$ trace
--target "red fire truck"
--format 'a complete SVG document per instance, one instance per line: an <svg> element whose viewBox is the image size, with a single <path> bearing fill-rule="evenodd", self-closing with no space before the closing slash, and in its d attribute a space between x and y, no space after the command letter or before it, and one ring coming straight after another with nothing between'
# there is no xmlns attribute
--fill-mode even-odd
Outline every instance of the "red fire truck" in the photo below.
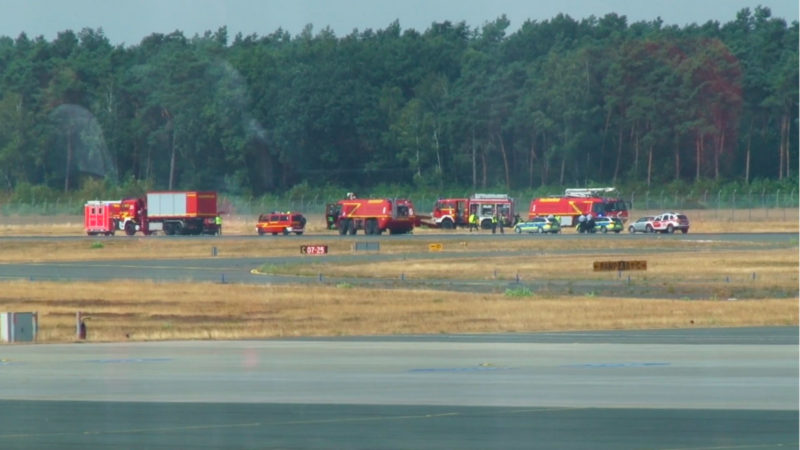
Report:
<svg viewBox="0 0 800 450"><path fill-rule="evenodd" d="M572 226L576 224L579 216L590 214L594 217L616 217L625 222L628 218L628 210L625 201L620 198L615 188L566 189L563 196L555 196L536 198L531 201L529 213L529 219L537 217L545 217L551 215L559 217L562 226Z"/></svg>
<svg viewBox="0 0 800 450"><path fill-rule="evenodd" d="M515 223L514 199L505 194L487 194L477 193L468 198L448 198L436 200L429 225L446 229L452 229L459 226L464 227L469 226L469 218L470 214L476 214L479 226L484 229L492 228L492 218L498 213L505 226L511 226Z"/></svg>
<svg viewBox="0 0 800 450"><path fill-rule="evenodd" d="M118 221L121 205L121 201L88 201L84 207L84 223L87 234L91 236L100 234L108 236L113 235L118 228Z"/></svg>
<svg viewBox="0 0 800 450"><path fill-rule="evenodd" d="M161 231L166 235L187 234L216 234L220 232L220 226L217 219L217 193L212 191L172 191L168 192L151 192L146 194L146 198L130 198L115 202L102 202L105 206L95 206L89 201L85 207L85 222L87 233L94 234L103 233L113 234L113 231L102 231L95 226L90 229L89 225L99 223L104 226L112 224L113 230L123 230L129 236L139 231L146 235ZM104 219L107 214L111 219Z"/></svg>
<svg viewBox="0 0 800 450"><path fill-rule="evenodd" d="M349 195L347 199L339 201L326 207L326 219L330 227L338 230L340 235L348 234L353 235L359 230L363 230L366 235L378 235L388 230L390 234L398 234L411 232L417 223L412 202L406 199L389 199L385 198L373 199L362 199Z"/></svg>

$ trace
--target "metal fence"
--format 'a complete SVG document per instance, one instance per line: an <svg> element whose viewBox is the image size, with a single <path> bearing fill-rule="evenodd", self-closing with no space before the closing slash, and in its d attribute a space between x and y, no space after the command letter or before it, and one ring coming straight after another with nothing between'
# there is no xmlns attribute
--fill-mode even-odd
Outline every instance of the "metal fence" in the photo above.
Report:
<svg viewBox="0 0 800 450"><path fill-rule="evenodd" d="M720 218L739 219L743 220L760 217L791 219L798 217L798 190L769 192L749 190L725 192L718 191L684 194L667 191L632 192L623 196L632 211L672 211L703 210ZM219 207L222 212L233 215L246 216L253 216L272 211L293 210L311 214L324 214L326 203L337 200L318 196L302 197L277 196L250 199L220 195ZM0 205L0 217L11 215L82 215L83 204L75 204L64 202L42 202L21 204L8 203ZM417 197L398 192L399 197L411 198L419 214L430 213L437 197ZM517 212L524 215L532 198L522 195L516 195Z"/></svg>

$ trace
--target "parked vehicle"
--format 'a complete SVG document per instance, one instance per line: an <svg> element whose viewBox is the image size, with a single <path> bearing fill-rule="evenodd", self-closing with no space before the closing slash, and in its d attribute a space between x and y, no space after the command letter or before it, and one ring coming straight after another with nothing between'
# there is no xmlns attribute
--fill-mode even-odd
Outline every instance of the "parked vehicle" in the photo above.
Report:
<svg viewBox="0 0 800 450"><path fill-rule="evenodd" d="M557 220L553 218L546 218L538 217L529 220L529 221L517 223L514 227L514 231L517 233L551 233L555 234L560 232L561 228Z"/></svg>
<svg viewBox="0 0 800 450"><path fill-rule="evenodd" d="M121 201L88 201L84 207L84 220L85 230L88 235L92 236L101 234L106 236L113 235L118 228L118 221L121 205Z"/></svg>
<svg viewBox="0 0 800 450"><path fill-rule="evenodd" d="M168 192L148 192L145 198L129 198L118 201L104 202L107 206L101 207L90 202L85 205L85 225L87 233L113 234L112 230L104 231L109 225L114 230L121 230L130 236L139 231L146 235L161 231L168 235L193 234L218 234L221 227L218 223L217 200L217 193L212 191L172 191Z"/></svg>
<svg viewBox="0 0 800 450"><path fill-rule="evenodd" d="M690 223L687 216L674 212L666 212L657 216L653 219L652 226L654 231L664 233L673 233L678 230L685 234L689 232Z"/></svg>
<svg viewBox="0 0 800 450"><path fill-rule="evenodd" d="M476 214L478 226L483 229L492 229L493 217L497 216L502 221L504 226L511 226L516 222L515 207L514 199L505 194L491 194L477 193L468 198L441 198L436 201L431 216L423 220L423 224L436 228L450 229L469 226L469 215Z"/></svg>
<svg viewBox="0 0 800 450"><path fill-rule="evenodd" d="M528 218L552 216L553 215L559 218L562 226L574 226L578 224L578 218L582 215L590 214L595 217L605 216L618 218L625 222L628 218L628 210L625 201L620 198L615 188L609 187L605 188L571 189L566 189L563 196L553 196L536 198L531 201Z"/></svg>
<svg viewBox="0 0 800 450"><path fill-rule="evenodd" d="M628 226L628 231L631 233L635 233L639 232L644 233L650 233L654 232L652 224L654 216L646 216L640 218Z"/></svg>
<svg viewBox="0 0 800 450"><path fill-rule="evenodd" d="M303 235L306 219L301 213L288 211L289 212L272 212L268 214L261 214L256 225L256 230L259 235L269 234L276 235L280 233L286 235L293 233L297 235Z"/></svg>
<svg viewBox="0 0 800 450"><path fill-rule="evenodd" d="M624 225L621 219L614 217L601 217L594 219L594 228L596 232L606 233L610 231L616 233L620 233L624 229Z"/></svg>
<svg viewBox="0 0 800 450"><path fill-rule="evenodd" d="M390 199L386 198L368 199L356 198L353 194L348 194L348 198L327 206L326 221L339 231L340 235L350 234L355 235L358 230L363 230L366 235L378 235L386 231L392 234L410 233L417 224L417 219L414 213L413 203L406 199Z"/></svg>

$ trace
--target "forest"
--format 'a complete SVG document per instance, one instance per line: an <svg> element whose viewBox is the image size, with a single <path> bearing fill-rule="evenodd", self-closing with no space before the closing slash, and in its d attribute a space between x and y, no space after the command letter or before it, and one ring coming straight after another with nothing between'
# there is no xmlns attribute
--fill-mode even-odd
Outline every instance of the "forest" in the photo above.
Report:
<svg viewBox="0 0 800 450"><path fill-rule="evenodd" d="M280 29L265 35L229 36L225 27L188 38L180 31L150 34L135 46L111 45L101 29L65 30L50 42L41 37L0 37L0 193L37 188L64 193L79 190L87 183L104 186L145 186L150 189L212 189L233 195L255 196L286 191L296 186L340 186L350 191L390 185L432 190L529 189L541 186L579 187L595 184L653 186L709 180L747 184L757 180L798 183L798 23L772 17L769 8L741 9L731 21L668 27L659 20L631 23L617 13L577 20L563 14L544 21L528 21L511 34L505 15L474 29L462 23L438 22L423 31L402 28L397 21L380 30L357 30L339 38L328 28L316 31L311 24L295 37Z"/></svg>

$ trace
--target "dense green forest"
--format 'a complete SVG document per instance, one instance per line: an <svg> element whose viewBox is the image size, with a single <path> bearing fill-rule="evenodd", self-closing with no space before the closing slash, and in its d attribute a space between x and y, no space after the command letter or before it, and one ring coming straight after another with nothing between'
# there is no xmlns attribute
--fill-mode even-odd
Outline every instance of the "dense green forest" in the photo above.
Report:
<svg viewBox="0 0 800 450"><path fill-rule="evenodd" d="M112 46L100 28L61 32L51 43L41 37L0 37L0 186L7 193L39 187L58 192L76 191L88 183L116 186L128 184L156 189L216 189L235 196L283 192L295 186L341 186L351 190L391 185L434 190L502 188L516 190L548 186L633 183L641 186L714 180L747 184L754 180L796 180L798 165L798 23L772 17L768 8L742 9L730 22L668 27L659 20L631 23L618 14L576 20L562 14L546 21L529 21L510 34L505 16L474 29L462 23L434 23L426 30L403 29L395 22L380 30L369 29L338 37L327 28L316 32L310 25L296 37L280 29L268 35L229 36L225 28L188 38L180 32L150 35L133 46Z"/></svg>

